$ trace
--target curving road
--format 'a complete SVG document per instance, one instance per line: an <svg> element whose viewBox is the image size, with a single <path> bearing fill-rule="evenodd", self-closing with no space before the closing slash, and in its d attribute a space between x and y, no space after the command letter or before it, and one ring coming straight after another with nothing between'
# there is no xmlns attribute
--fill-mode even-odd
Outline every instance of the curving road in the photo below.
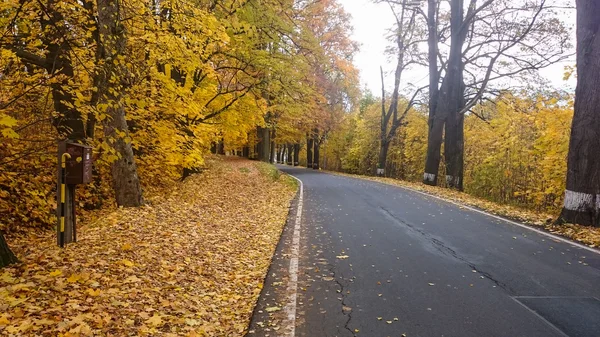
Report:
<svg viewBox="0 0 600 337"><path fill-rule="evenodd" d="M288 270L293 223L288 225L270 271L252 322L250 336L404 336L541 336L600 337L600 252L546 236L499 219L406 189L358 179L333 175L306 169L281 166L282 170L300 179L304 187L295 320L286 319L285 313L267 313L265 309L276 304L289 307L290 288L285 286L289 277L280 277Z"/></svg>

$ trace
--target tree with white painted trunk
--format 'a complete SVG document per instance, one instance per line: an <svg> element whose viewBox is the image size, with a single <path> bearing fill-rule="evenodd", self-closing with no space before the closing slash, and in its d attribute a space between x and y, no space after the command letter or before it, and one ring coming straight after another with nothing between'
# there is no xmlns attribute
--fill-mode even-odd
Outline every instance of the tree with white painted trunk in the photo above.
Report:
<svg viewBox="0 0 600 337"><path fill-rule="evenodd" d="M568 29L558 16L558 10L567 10L563 0L540 0L521 2L510 0L487 0L479 3L475 0L449 0L449 6L438 0L428 0L428 14L421 12L428 22L429 34L428 38L430 71L429 133L427 157L423 182L430 185L437 185L441 159L441 146L443 142L447 187L463 190L464 154L464 113L477 114L471 109L484 100L508 88L516 89L519 85L509 81L525 83L535 78L538 70L570 57L567 50L570 45ZM449 22L443 21L449 17Z"/></svg>
<svg viewBox="0 0 600 337"><path fill-rule="evenodd" d="M567 178L564 205L559 220L566 222L600 227L600 137L598 133L600 129L600 96L598 90L600 82L600 3L596 0L577 0L577 85L575 99L574 111L568 157Z"/></svg>

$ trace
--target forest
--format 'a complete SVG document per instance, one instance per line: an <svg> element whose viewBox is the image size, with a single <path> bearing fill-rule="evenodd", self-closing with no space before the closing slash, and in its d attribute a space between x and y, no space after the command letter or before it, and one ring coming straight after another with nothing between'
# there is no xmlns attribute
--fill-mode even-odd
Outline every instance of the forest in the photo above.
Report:
<svg viewBox="0 0 600 337"><path fill-rule="evenodd" d="M396 25L390 29L388 54L396 66L393 74L382 74L381 96L360 88L353 57L360 46L351 39L350 17L336 0L271 1L267 0L189 1L36 1L14 0L1 3L0 119L2 143L0 167L0 226L4 234L48 228L55 225L57 141L64 140L93 146L93 182L73 191L81 211L117 206L141 206L144 202L143 190L182 179L201 170L209 153L235 155L268 162L288 161L293 164L366 175L380 175L456 189L497 202L557 213L563 205L574 94L542 83L538 70L574 58L573 24L565 21L560 12L574 10L560 0L536 0L517 5L510 1L377 1L395 14ZM406 79L406 73L417 69L429 72L429 84L418 88ZM590 219L575 217L585 224L598 224L595 209ZM385 89L383 76L393 76L395 86ZM575 67L567 67L564 77L577 76Z"/></svg>

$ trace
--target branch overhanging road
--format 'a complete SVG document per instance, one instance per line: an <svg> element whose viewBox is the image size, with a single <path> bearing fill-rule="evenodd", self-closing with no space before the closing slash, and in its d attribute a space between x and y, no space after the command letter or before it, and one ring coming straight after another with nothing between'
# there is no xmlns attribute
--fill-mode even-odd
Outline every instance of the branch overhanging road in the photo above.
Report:
<svg viewBox="0 0 600 337"><path fill-rule="evenodd" d="M403 188L300 168L281 166L282 170L303 181L303 204L298 265L297 296L293 326L286 326L290 320L264 309L275 304L289 305L288 276L280 277L288 271L295 222L288 225L270 270L251 325L250 336L395 336L540 336L600 337L600 253L523 228L497 218ZM290 217L296 219L297 200Z"/></svg>

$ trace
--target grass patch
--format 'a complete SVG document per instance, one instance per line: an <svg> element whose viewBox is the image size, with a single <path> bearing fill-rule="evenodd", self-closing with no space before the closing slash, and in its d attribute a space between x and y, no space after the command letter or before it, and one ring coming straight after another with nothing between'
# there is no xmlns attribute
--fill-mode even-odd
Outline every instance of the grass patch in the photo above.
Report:
<svg viewBox="0 0 600 337"><path fill-rule="evenodd" d="M264 176L269 177L272 181L276 181L280 179L281 173L274 165L268 163L262 162L255 162L257 168Z"/></svg>

